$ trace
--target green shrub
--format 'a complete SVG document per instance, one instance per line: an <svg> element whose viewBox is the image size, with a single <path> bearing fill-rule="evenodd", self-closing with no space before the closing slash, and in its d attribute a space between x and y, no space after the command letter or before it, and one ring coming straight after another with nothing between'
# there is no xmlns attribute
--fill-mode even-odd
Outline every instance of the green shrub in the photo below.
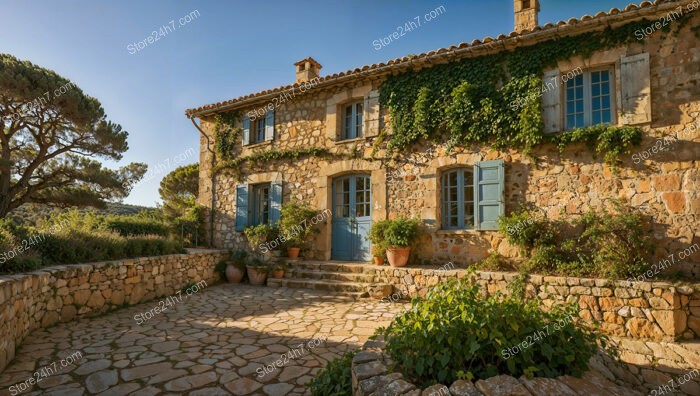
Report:
<svg viewBox="0 0 700 396"><path fill-rule="evenodd" d="M244 229L244 234L252 251L265 250L265 243L275 239L279 234L279 230L276 226L265 224L260 224L256 226L249 226Z"/></svg>
<svg viewBox="0 0 700 396"><path fill-rule="evenodd" d="M116 216L112 215L104 218L104 227L109 230L116 232L122 236L143 235L156 235L164 237L168 236L170 232L169 227L164 223L158 220L150 219L145 217L131 216Z"/></svg>
<svg viewBox="0 0 700 396"><path fill-rule="evenodd" d="M372 223L368 234L367 239L371 241L372 245L372 253L374 257L384 257L386 252L387 246L386 236L385 234L387 229L392 222L389 220L380 220Z"/></svg>
<svg viewBox="0 0 700 396"><path fill-rule="evenodd" d="M401 217L394 220L389 220L389 223L385 231L385 240L388 246L403 247L410 246L416 239L418 235L420 220Z"/></svg>
<svg viewBox="0 0 700 396"><path fill-rule="evenodd" d="M318 228L311 226L311 220L315 218L317 213L308 203L304 202L293 201L282 204L281 213L281 217L279 223L279 231L281 236L284 237L285 244L290 247L298 247L304 249L308 248L308 246L314 233L318 232Z"/></svg>
<svg viewBox="0 0 700 396"><path fill-rule="evenodd" d="M553 377L561 375L579 375L588 369L588 361L598 350L597 341L604 343L605 339L588 329L576 326L571 320L577 316L578 308L574 306L555 306L548 313L539 309L536 302L498 295L485 298L480 295L479 286L471 280L473 274L464 279L445 282L431 289L423 299L414 299L410 309L396 317L387 328L377 330L386 339L388 352L408 378L424 386L438 382L448 384L460 378L473 378L482 379L501 374ZM515 349L529 340L535 340L526 348Z"/></svg>
<svg viewBox="0 0 700 396"><path fill-rule="evenodd" d="M642 215L615 202L611 211L605 209L597 211L592 210L575 219L568 221L552 221L544 219L526 210L515 212L508 216L502 216L499 220L499 229L506 237L509 243L519 247L527 259L521 266L521 270L527 273L534 273L579 276L597 276L615 279L643 273L649 268L647 259L652 253L645 230L648 223Z"/></svg>
<svg viewBox="0 0 700 396"><path fill-rule="evenodd" d="M474 264L472 267L478 270L493 271L511 271L514 269L512 265L505 260L506 259L496 252L491 252L488 257L483 260L479 262Z"/></svg>
<svg viewBox="0 0 700 396"><path fill-rule="evenodd" d="M352 396L352 379L351 368L352 360L357 351L351 351L328 363L328 365L317 373L316 377L309 382L309 387L313 396Z"/></svg>

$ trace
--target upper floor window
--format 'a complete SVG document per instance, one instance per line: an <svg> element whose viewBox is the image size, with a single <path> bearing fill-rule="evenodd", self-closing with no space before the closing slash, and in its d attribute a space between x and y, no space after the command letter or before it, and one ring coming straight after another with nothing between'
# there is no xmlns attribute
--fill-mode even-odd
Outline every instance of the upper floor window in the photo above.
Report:
<svg viewBox="0 0 700 396"><path fill-rule="evenodd" d="M252 122L251 131L251 135L250 144L258 143L265 140L265 118L259 118Z"/></svg>
<svg viewBox="0 0 700 396"><path fill-rule="evenodd" d="M612 80L612 73L610 69L587 71L572 78L566 81L565 94L565 120L567 129L580 128L599 124L612 123L613 119Z"/></svg>
<svg viewBox="0 0 700 396"><path fill-rule="evenodd" d="M474 180L473 169L469 168L460 168L447 171L442 174L442 223L444 229L469 229L474 227L475 200L474 199Z"/></svg>
<svg viewBox="0 0 700 396"><path fill-rule="evenodd" d="M363 102L355 102L345 105L343 108L343 124L341 138L344 139L350 139L362 137L363 121Z"/></svg>

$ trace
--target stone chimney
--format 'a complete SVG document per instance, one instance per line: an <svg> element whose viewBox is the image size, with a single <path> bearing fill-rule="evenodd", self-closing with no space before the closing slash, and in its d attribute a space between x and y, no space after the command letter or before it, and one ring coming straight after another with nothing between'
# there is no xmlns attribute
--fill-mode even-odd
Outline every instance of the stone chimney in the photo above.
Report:
<svg viewBox="0 0 700 396"><path fill-rule="evenodd" d="M295 63L296 71L296 83L308 82L309 81L319 77L320 75L320 70L322 67L317 61L310 57L302 60Z"/></svg>
<svg viewBox="0 0 700 396"><path fill-rule="evenodd" d="M539 0L514 0L515 22L515 32L521 32L525 30L531 30L538 26L538 15L540 8Z"/></svg>

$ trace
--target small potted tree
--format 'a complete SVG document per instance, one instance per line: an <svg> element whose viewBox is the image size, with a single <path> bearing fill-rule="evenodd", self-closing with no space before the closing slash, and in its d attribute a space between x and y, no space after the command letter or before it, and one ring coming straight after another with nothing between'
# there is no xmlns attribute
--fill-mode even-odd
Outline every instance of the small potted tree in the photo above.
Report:
<svg viewBox="0 0 700 396"><path fill-rule="evenodd" d="M249 262L246 267L249 280L251 285L255 285L257 286L264 285L269 271L269 266L262 260L254 256Z"/></svg>
<svg viewBox="0 0 700 396"><path fill-rule="evenodd" d="M226 261L225 275L228 282L231 283L240 283L245 275L246 267L246 261L248 254L245 250L237 250L231 254L230 260Z"/></svg>
<svg viewBox="0 0 700 396"><path fill-rule="evenodd" d="M261 224L256 226L249 226L244 229L244 234L248 242L250 248L254 255L258 256L261 259L265 257L266 253L270 253L271 245L267 242L274 241L278 234L278 230L275 226L267 224Z"/></svg>
<svg viewBox="0 0 700 396"><path fill-rule="evenodd" d="M388 220L381 220L383 221L374 222L371 227L368 234L367 239L371 241L372 245L372 252L375 264L378 265L383 265L387 249L385 232L391 222Z"/></svg>
<svg viewBox="0 0 700 396"><path fill-rule="evenodd" d="M272 267L272 274L274 278L279 279L283 277L286 269L287 267L286 262L283 260L278 260Z"/></svg>
<svg viewBox="0 0 700 396"><path fill-rule="evenodd" d="M414 242L418 235L418 229L420 221L416 219L401 218L390 221L384 233L387 246L387 258L391 266L398 267L404 267L408 262L410 250L410 245Z"/></svg>
<svg viewBox="0 0 700 396"><path fill-rule="evenodd" d="M318 231L315 227L311 226L310 222L316 217L317 213L308 203L293 201L282 205L279 226L280 234L285 243L289 259L293 260L297 259L300 251L307 248L314 233Z"/></svg>

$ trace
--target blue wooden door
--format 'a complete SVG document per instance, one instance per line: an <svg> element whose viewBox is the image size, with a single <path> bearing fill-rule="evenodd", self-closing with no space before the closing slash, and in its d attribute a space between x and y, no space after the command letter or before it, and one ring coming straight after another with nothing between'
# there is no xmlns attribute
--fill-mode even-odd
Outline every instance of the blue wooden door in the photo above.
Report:
<svg viewBox="0 0 700 396"><path fill-rule="evenodd" d="M370 244L367 237L371 223L371 177L366 175L350 175L335 179L333 185L333 212L331 257L336 260L369 261L371 257Z"/></svg>

